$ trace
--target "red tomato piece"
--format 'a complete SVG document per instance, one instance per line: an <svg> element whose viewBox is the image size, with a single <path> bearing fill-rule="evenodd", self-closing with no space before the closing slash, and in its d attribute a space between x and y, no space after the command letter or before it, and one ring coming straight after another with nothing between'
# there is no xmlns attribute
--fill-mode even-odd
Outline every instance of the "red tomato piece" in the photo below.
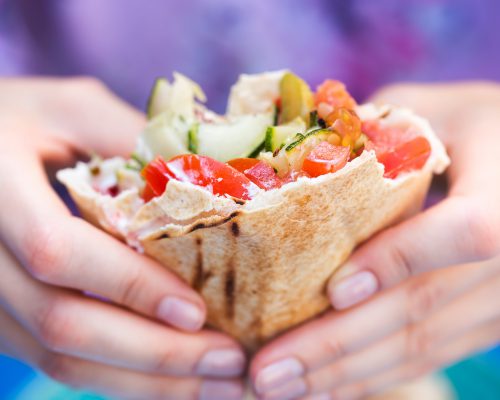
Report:
<svg viewBox="0 0 500 400"><path fill-rule="evenodd" d="M158 157L144 168L142 174L155 196L161 195L164 191L169 180L174 179L183 182L187 182L207 188L213 193L219 195L226 195L245 200L249 200L257 193L258 189L256 185L249 180L246 176L230 166L215 160L209 157L189 154L174 157L170 161L166 162L160 157Z"/></svg>
<svg viewBox="0 0 500 400"><path fill-rule="evenodd" d="M415 131L410 128L394 126L390 127L381 127L377 121L365 121L363 124L363 131L370 139L366 146L366 150L374 150L377 156L378 161L384 165L385 169L384 176L393 179L397 177L401 173L421 169L429 157L431 152L431 148L430 144L426 138L421 136Z"/></svg>
<svg viewBox="0 0 500 400"><path fill-rule="evenodd" d="M170 172L165 161L160 157L158 157L152 161L142 170L141 174L146 182L146 186L143 193L143 197L145 201L149 201L152 198L161 195L165 191L166 185L170 179L174 178Z"/></svg>
<svg viewBox="0 0 500 400"><path fill-rule="evenodd" d="M242 173L259 163L260 161L254 158L236 158L238 159L233 159L229 161L228 160L228 164Z"/></svg>
<svg viewBox="0 0 500 400"><path fill-rule="evenodd" d="M346 89L345 85L339 81L333 80L325 80L322 84L318 86L315 96L315 104L318 105L321 103L326 103L334 107L334 108L341 107L349 109L353 109L356 105L356 102L351 96Z"/></svg>
<svg viewBox="0 0 500 400"><path fill-rule="evenodd" d="M281 187L283 183L281 179L277 175L273 168L266 162L250 158L238 158L240 159L235 159L228 162L229 165L241 172L254 183L261 188L265 190L269 190Z"/></svg>
<svg viewBox="0 0 500 400"><path fill-rule="evenodd" d="M142 193L142 197L145 202L149 202L151 200L155 197L155 193L154 192L150 185L147 182Z"/></svg>
<svg viewBox="0 0 500 400"><path fill-rule="evenodd" d="M425 164L430 155L431 149L429 142L426 138L419 136L411 140L397 145L394 149L378 154L377 157L380 163L384 164L385 169L384 176L388 178L394 179L401 173L421 169Z"/></svg>
<svg viewBox="0 0 500 400"><path fill-rule="evenodd" d="M312 177L315 177L337 171L345 166L350 156L350 148L345 146L336 146L324 141L315 146L303 162L302 170L304 171Z"/></svg>

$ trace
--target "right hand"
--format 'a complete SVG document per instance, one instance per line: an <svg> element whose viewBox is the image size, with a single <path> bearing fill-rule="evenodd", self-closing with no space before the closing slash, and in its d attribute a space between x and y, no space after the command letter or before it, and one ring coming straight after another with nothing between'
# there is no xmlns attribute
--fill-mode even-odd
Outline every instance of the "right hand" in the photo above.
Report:
<svg viewBox="0 0 500 400"><path fill-rule="evenodd" d="M46 166L73 165L77 155L93 150L104 156L129 154L133 147L135 137L145 124L144 117L115 96L98 82L87 78L72 79L1 79L0 85L0 351L38 367L53 378L71 386L121 398L206 399L239 399L242 395L242 383L236 378L243 372L245 361L244 355L237 342L222 334L202 329L207 311L200 296L165 268L84 221L71 215L53 190L45 171ZM110 301L101 301L84 293L90 293Z"/></svg>

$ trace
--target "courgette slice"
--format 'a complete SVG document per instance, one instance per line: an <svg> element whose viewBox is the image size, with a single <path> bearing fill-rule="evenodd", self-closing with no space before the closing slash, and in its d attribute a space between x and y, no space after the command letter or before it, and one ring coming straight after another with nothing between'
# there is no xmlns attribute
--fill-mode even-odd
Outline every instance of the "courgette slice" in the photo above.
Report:
<svg viewBox="0 0 500 400"><path fill-rule="evenodd" d="M236 117L224 123L208 123L199 125L197 137L198 141L197 150L199 154L208 156L223 162L225 162L234 158L247 157L251 155L261 146L265 139L266 127L272 123L272 114L259 114L257 115L244 115Z"/></svg>
<svg viewBox="0 0 500 400"><path fill-rule="evenodd" d="M151 119L167 108L170 100L171 85L166 78L157 78L154 84L147 102L147 115L148 119Z"/></svg>
<svg viewBox="0 0 500 400"><path fill-rule="evenodd" d="M294 137L297 133L301 133L305 131L306 126L304 121L300 118L296 118L296 119L288 124L268 127L266 134L265 147L266 151L270 151L273 152L289 142L290 139Z"/></svg>
<svg viewBox="0 0 500 400"><path fill-rule="evenodd" d="M176 155L188 153L187 144L187 129L184 131L184 126L179 119L175 125L169 117L164 113L160 113L149 122L140 136L137 143L136 149L134 154L143 162L148 163L157 155L162 156L166 161Z"/></svg>
<svg viewBox="0 0 500 400"><path fill-rule="evenodd" d="M314 108L314 100L313 95L307 83L292 73L286 72L280 82L281 108L281 123L286 123L291 121L298 117L302 117L304 121L308 122L309 118L309 112Z"/></svg>
<svg viewBox="0 0 500 400"><path fill-rule="evenodd" d="M194 123L188 132L188 150L193 153L197 154L198 150L198 135L199 123Z"/></svg>

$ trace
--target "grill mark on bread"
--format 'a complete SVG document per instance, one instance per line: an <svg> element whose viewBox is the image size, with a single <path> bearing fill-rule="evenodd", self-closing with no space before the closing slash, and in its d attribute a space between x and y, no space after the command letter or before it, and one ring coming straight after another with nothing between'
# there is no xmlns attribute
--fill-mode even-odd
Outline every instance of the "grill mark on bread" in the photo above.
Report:
<svg viewBox="0 0 500 400"><path fill-rule="evenodd" d="M199 223L193 226L187 233L188 233L201 229L219 226L227 222L236 217L239 213L240 212L236 211L232 213L227 217L220 221L214 222L216 223L207 224L203 223Z"/></svg>
<svg viewBox="0 0 500 400"><path fill-rule="evenodd" d="M199 236L195 239L196 247L196 251L197 251L195 263L195 272L192 285L195 290L200 291L205 281L205 274L203 268L203 261L202 244L202 240Z"/></svg>
<svg viewBox="0 0 500 400"><path fill-rule="evenodd" d="M238 237L240 233L240 229L238 224L235 220L231 225L231 230L232 234L236 237Z"/></svg>
<svg viewBox="0 0 500 400"><path fill-rule="evenodd" d="M225 295L226 305L225 309L226 313L226 318L232 320L234 316L235 300L236 277L234 265L233 257L231 257L228 263L228 268L225 275Z"/></svg>
<svg viewBox="0 0 500 400"><path fill-rule="evenodd" d="M153 240L159 240L171 238L170 237L168 233L163 233L157 237L152 239Z"/></svg>

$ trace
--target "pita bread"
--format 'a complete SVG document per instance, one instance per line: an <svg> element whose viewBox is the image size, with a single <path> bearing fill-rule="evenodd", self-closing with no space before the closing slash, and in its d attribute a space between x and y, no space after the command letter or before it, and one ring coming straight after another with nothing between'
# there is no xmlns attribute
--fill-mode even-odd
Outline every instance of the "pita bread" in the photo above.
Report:
<svg viewBox="0 0 500 400"><path fill-rule="evenodd" d="M96 192L92 187L87 165L80 163L76 168L60 171L58 177L68 188L85 218L125 241L177 273L203 296L207 304L209 324L230 334L250 349L254 349L279 333L320 313L328 308L325 286L329 278L348 257L355 247L378 231L418 211L426 195L433 173L442 173L449 163L445 150L426 121L408 110L387 106L363 105L356 110L363 120L379 118L383 125L411 125L430 141L432 148L431 155L422 170L406 173L394 180L383 178L383 165L378 163L373 152L366 151L337 172L314 178L302 178L281 188L258 194L253 200L240 204L224 197L215 196L203 189L190 184L171 181L163 195L144 205L134 189L124 191L114 198Z"/></svg>

